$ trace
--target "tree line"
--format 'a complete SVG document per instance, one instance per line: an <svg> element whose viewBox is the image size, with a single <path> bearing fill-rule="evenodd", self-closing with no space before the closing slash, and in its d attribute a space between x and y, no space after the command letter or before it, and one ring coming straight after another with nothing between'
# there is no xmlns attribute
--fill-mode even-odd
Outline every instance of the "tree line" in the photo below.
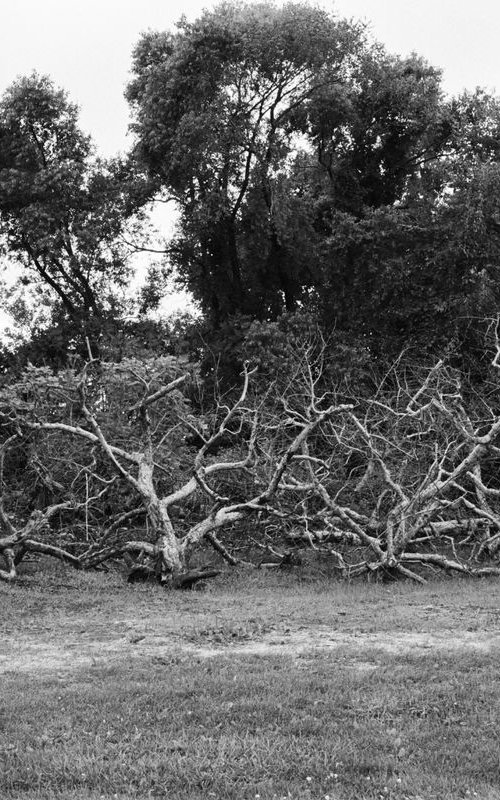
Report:
<svg viewBox="0 0 500 800"><path fill-rule="evenodd" d="M440 72L416 55L395 58L368 37L364 27L305 4L221 4L192 23L182 19L175 31L143 34L133 53L132 78L127 89L135 142L128 156L105 160L97 157L90 139L79 128L77 107L46 77L34 75L15 81L0 101L0 220L4 253L19 266L19 282L4 302L19 323L27 319L30 294L46 307L43 346L57 348L57 337L49 341L50 327L81 347L89 334L96 345L106 326L124 316L126 302L121 291L130 277L131 253L144 239L148 202L174 200L180 215L174 239L166 243L163 270L192 292L202 311L205 329L214 338L229 325L237 333L237 320L268 322L304 309L315 316L321 328L369 338L371 346L396 352L410 343L429 350L450 342L467 349L472 319L493 314L497 307L499 101L481 90L450 99L443 95ZM142 294L141 312L162 296L158 269Z"/></svg>
<svg viewBox="0 0 500 800"><path fill-rule="evenodd" d="M182 18L174 31L143 33L135 47L127 92L134 143L127 155L103 160L79 127L78 109L48 77L35 74L17 80L0 99L0 232L5 263L17 266L17 280L4 288L3 306L29 334L2 346L2 521L8 576L31 541L34 517L52 530L68 530L68 513L79 527L83 517L111 535L124 526L116 506L140 498L138 515L150 532L137 552L128 533L109 547L99 535L57 548L80 565L96 563L97 553L149 552L162 576L187 570L187 554L197 540L216 542L223 557L233 559L213 531L254 514L279 518L288 543L315 539L320 517L331 534L321 540L366 546L383 569L412 572L408 542L453 530L462 536L466 520L489 542L497 523L491 500L497 491L490 462L496 454L498 293L500 106L498 98L478 89L450 99L442 91L440 71L417 55L397 57L369 37L365 26L302 3L220 4L191 23ZM127 295L135 251L148 248L148 211L154 202L173 202L179 213L176 230L137 298ZM189 290L200 308L200 318L154 321L147 315L160 301L168 279ZM166 422L150 422L159 407L182 437L170 442L167 460L153 456L155 436ZM32 458L38 476L25 504L18 500L24 467ZM193 525L181 524L179 536L168 514L181 501L191 507ZM340 506L330 497L335 474L342 476L350 499ZM62 434L91 448L82 461L60 441ZM64 474L59 476L54 440L64 452ZM185 394L166 389L183 374ZM30 325L33 308L44 309L38 325ZM87 541L88 560L74 552ZM473 552L497 552L491 543ZM138 442L132 453L126 444L127 436ZM163 406L174 397L176 411Z"/></svg>

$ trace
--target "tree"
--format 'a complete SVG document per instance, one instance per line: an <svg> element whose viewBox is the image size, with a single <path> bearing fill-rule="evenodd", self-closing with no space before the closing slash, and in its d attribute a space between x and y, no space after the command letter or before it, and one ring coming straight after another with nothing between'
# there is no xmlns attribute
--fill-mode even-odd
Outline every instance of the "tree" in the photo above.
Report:
<svg viewBox="0 0 500 800"><path fill-rule="evenodd" d="M118 365L88 363L82 372L54 375L31 367L20 382L3 390L0 397L3 443L0 452L0 553L5 563L0 579L15 580L17 565L28 552L46 553L80 568L90 568L126 554L147 558L146 571L168 586L183 587L208 573L190 568L190 554L205 541L233 566L240 562L217 536L228 527L245 539L249 517L279 529L272 555L279 557L280 541L309 546L336 558L340 572L349 577L366 574L387 578L404 577L422 582L429 566L476 576L499 575L500 519L498 472L500 426L497 371L500 361L498 322L493 328L494 351L489 396L478 396L461 381L459 373L441 360L426 369L398 362L379 384L375 394L362 396L345 381L340 387L332 384L320 339L297 347L274 391L251 393L249 366L245 367L240 397L205 414L194 415L184 393L188 377L174 358L142 363L132 358ZM28 502L18 488L22 480L21 447L30 446L29 471L38 470L45 491ZM84 535L75 535L77 516L85 515ZM129 522L147 519L139 535ZM284 564L291 560L290 550L281 553Z"/></svg>
<svg viewBox="0 0 500 800"><path fill-rule="evenodd" d="M185 373L157 386L166 365L161 360L150 366L129 360L115 367L89 363L78 377L69 372L51 377L46 370L29 369L21 382L2 392L4 444L1 454L3 464L10 447L26 433L33 435L62 436L82 442L77 449L66 453L66 485L71 474L72 496L24 514L25 522L16 526L5 507L7 492L3 484L0 507L0 522L5 534L0 541L8 569L0 572L0 577L10 581L16 577L16 566L27 552L45 552L81 568L91 567L124 552L148 553L160 581L180 587L193 579L188 569L190 553L206 539L231 563L236 563L216 537L215 532L251 515L264 512L280 488L280 481L300 443L329 415L338 411L335 407L314 410L297 435L288 442L271 470L259 478L253 478L259 429L259 408L247 406L250 371L245 369L240 397L229 406L221 403L212 417L210 428L192 416L179 390L189 376ZM81 556L75 557L64 535L56 543L40 541L51 520L62 511L86 508L111 490L116 491L118 479L140 507L122 511ZM147 518L152 541L116 541L116 528L138 514L139 510ZM183 460L183 447L179 439L179 429L195 433L198 444L183 470L175 465ZM97 489L85 497L78 497L73 488L83 473L89 475ZM192 518L183 526L176 513L177 506L189 504ZM124 403L124 394L130 397L130 387L138 398L131 406ZM213 455L221 445L226 449L222 458ZM102 382L102 367L107 372L108 382ZM166 368L171 369L175 362L169 360Z"/></svg>
<svg viewBox="0 0 500 800"><path fill-rule="evenodd" d="M140 206L140 184L129 163L117 159L106 162L95 158L90 138L83 134L78 125L78 111L62 90L56 89L48 78L33 74L14 83L5 93L0 103L0 228L9 260L18 266L20 271L10 308L20 318L31 310L34 303L47 306L48 320L63 329L63 339L78 338L81 344L88 335L96 348L105 317L117 313L120 303L117 293L128 281L130 248L122 240L125 229Z"/></svg>
<svg viewBox="0 0 500 800"><path fill-rule="evenodd" d="M127 93L136 117L137 156L178 202L182 213L179 234L169 253L179 273L217 325L238 311L260 319L274 318L283 311L291 312L309 299L311 289L324 283L322 243L338 211L362 217L367 211L399 201L423 165L441 154L452 133L448 108L442 101L439 72L417 56L401 59L387 55L380 45L369 43L361 26L336 18L319 9L292 3L280 8L264 4L243 6L224 3L192 24L181 21L177 34L145 34L135 51L134 74Z"/></svg>
<svg viewBox="0 0 500 800"><path fill-rule="evenodd" d="M301 106L327 84L341 85L356 61L364 39L361 26L339 21L317 8L292 3L280 8L267 4L241 6L224 3L192 24L180 21L177 33L152 33L144 35L136 48L133 68L135 76L127 92L136 117L137 155L176 199L181 209L180 235L169 252L184 281L217 324L236 311L264 317L271 307L293 309L301 292L301 280L291 263L293 253L280 238L279 208L275 208L275 186L286 174L286 163L296 146L294 138L301 131L294 118ZM253 263L255 237L264 243L257 264ZM283 293L283 301L277 304L275 295Z"/></svg>
<svg viewBox="0 0 500 800"><path fill-rule="evenodd" d="M316 295L316 305L320 313L324 330L328 332L333 320L338 331L355 336L363 336L374 354L380 358L397 357L403 348L413 348L421 352L438 353L450 348L471 367L471 360L482 359L485 328L481 321L496 316L499 307L498 278L498 260L500 243L498 222L498 193L499 169L496 163L484 164L477 162L468 163L466 176L448 171L448 184L441 184L439 193L425 191L420 182L402 203L366 211L362 218L338 211L332 219L330 233L324 239L323 282Z"/></svg>
<svg viewBox="0 0 500 800"><path fill-rule="evenodd" d="M480 90L448 100L442 94L440 72L415 54L405 59L390 55L378 44L369 41L362 26L340 20L321 10L291 3L284 6L222 4L193 23L181 22L176 33L148 33L138 43L128 97L135 115L136 157L181 207L178 235L167 250L171 266L200 301L212 330L207 333L210 350L222 351L225 336L235 341L250 320L268 321L304 308L315 313L327 337L333 329L369 343L375 356L413 345L429 350L452 345L464 352L472 330L471 315L492 316L497 308L495 265L497 242L494 205L500 122L499 101ZM471 337L480 344L484 330Z"/></svg>
<svg viewBox="0 0 500 800"><path fill-rule="evenodd" d="M361 219L369 209L394 205L407 192L409 184L427 163L431 163L441 156L450 139L452 131L449 109L443 99L440 71L415 54L405 59L387 54L380 45L374 45L359 55L359 63L340 91L337 85L329 83L317 94L309 98L300 111L311 140L316 167L316 182L322 184L325 206L332 211L347 212Z"/></svg>

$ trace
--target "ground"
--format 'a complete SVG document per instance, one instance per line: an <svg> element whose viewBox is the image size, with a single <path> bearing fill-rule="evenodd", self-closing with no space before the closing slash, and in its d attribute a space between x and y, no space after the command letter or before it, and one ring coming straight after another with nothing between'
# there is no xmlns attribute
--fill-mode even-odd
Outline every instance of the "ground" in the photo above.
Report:
<svg viewBox="0 0 500 800"><path fill-rule="evenodd" d="M239 573L212 581L204 592L167 592L156 586L128 586L121 575L84 575L61 568L45 579L42 572L24 576L18 585L0 585L0 740L0 797L10 800L95 800L105 798L290 798L452 800L471 797L500 800L500 671L500 581L442 580L423 587L410 584L350 585L334 580L301 580L298 574Z"/></svg>

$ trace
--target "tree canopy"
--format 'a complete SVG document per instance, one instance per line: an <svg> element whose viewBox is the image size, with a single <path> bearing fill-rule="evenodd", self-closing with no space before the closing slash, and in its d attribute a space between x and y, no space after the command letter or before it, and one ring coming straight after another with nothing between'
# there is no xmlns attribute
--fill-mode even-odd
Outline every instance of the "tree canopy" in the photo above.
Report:
<svg viewBox="0 0 500 800"><path fill-rule="evenodd" d="M130 186L134 183L132 166L119 158L106 162L95 157L91 141L78 126L78 108L69 101L64 91L56 88L49 78L34 74L16 81L7 91L0 102L0 229L8 256L18 267L19 277L8 308L20 320L31 312L34 303L47 305L49 319L68 319L72 325L65 328L66 336L95 338L107 313L119 306L117 290L124 287L129 277L128 259L131 251L122 238L131 217L139 208Z"/></svg>
<svg viewBox="0 0 500 800"><path fill-rule="evenodd" d="M480 90L450 99L443 96L440 72L418 56L396 57L371 40L364 26L303 3L244 5L224 2L191 23L182 18L175 31L143 33L134 51L132 78L127 90L136 142L129 157L104 161L95 156L90 138L79 129L77 109L49 79L35 74L14 82L0 102L0 222L6 254L20 266L20 280L5 296L18 320L30 315L29 294L46 307L53 333L37 331L40 346L64 353L60 339L92 337L97 344L107 319L119 319L124 310L120 295L130 276L130 242L149 198L174 199L180 214L176 235L166 246L166 268L200 303L210 344L246 327L234 317L265 324L298 311L313 313L327 335L332 329L369 343L373 350L396 352L410 343L430 349L468 337L471 316L492 316L497 306L497 256L496 192L500 133L499 100ZM158 301L162 290L156 269L150 294Z"/></svg>
<svg viewBox="0 0 500 800"><path fill-rule="evenodd" d="M181 211L180 231L169 252L181 278L218 325L237 311L263 319L296 309L324 279L325 269L335 270L331 257L324 267L324 242L336 213L343 212L358 220L374 209L393 204L402 198L423 164L442 153L452 134L450 112L442 98L439 72L416 56L405 59L389 56L382 47L369 41L362 25L341 20L321 9L291 2L279 8L270 4L241 5L224 3L192 24L182 21L176 33L145 33L134 52L134 77L127 91L135 116L136 154L179 203Z"/></svg>
<svg viewBox="0 0 500 800"><path fill-rule="evenodd" d="M281 238L279 184L288 175L288 163L305 128L304 111L310 101L331 86L341 86L355 65L364 46L362 29L303 4L290 4L280 8L265 4L243 6L224 3L192 24L182 21L176 34L150 33L144 36L135 50L134 76L127 93L136 114L137 154L177 199L182 213L179 235L170 253L184 280L217 323L236 311L259 315L294 307L299 295L304 267ZM275 300L280 292L284 300Z"/></svg>

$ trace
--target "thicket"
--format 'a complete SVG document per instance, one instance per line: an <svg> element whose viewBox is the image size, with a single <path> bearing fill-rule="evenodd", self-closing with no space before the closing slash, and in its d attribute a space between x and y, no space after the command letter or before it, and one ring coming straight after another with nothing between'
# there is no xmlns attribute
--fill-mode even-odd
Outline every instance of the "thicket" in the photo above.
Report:
<svg viewBox="0 0 500 800"><path fill-rule="evenodd" d="M293 549L309 546L337 560L339 574L352 577L367 573L390 577L401 575L423 582L426 567L482 576L500 574L496 556L500 548L500 487L498 480L500 413L498 402L500 347L496 327L492 334L493 354L490 379L478 391L442 359L427 368L400 358L381 379L366 366L366 391L346 375L341 383L332 384L329 348L319 333L305 343L292 342L282 349L279 367L271 360L265 366L276 373L273 381L245 363L239 392L217 397L205 410L200 409L197 369L178 357L124 360L116 365L93 359L77 370L70 368L55 374L46 368L29 367L18 381L5 388L0 394L3 443L0 454L2 489L0 550L7 564L0 577L14 580L18 565L29 553L46 553L80 568L92 568L129 554L140 572L168 585L181 586L207 575L192 568L191 557L198 547L207 543L232 566L245 562L239 553L252 542L272 555L275 565L294 563Z"/></svg>
<svg viewBox="0 0 500 800"><path fill-rule="evenodd" d="M228 542L254 540L285 564L298 544L328 550L346 576L365 572L422 579L423 569L442 568L477 574L496 573L500 488L495 481L498 446L498 298L500 103L482 90L449 99L442 93L439 71L417 56L396 58L370 39L364 27L299 2L284 5L223 3L191 24L183 19L174 31L143 34L135 48L128 91L135 143L127 157L101 160L78 125L78 110L47 77L32 75L15 82L0 100L0 227L4 257L18 278L5 285L3 303L24 335L12 336L0 351L1 455L0 547L3 578L14 579L18 564L29 552L46 552L85 569L128 554L165 583L189 581L191 553L207 542L230 564L243 559ZM148 250L148 212L154 202L172 202L180 212L176 232L140 292L126 295L136 252ZM172 279L193 293L200 315L156 322L148 317Z"/></svg>

